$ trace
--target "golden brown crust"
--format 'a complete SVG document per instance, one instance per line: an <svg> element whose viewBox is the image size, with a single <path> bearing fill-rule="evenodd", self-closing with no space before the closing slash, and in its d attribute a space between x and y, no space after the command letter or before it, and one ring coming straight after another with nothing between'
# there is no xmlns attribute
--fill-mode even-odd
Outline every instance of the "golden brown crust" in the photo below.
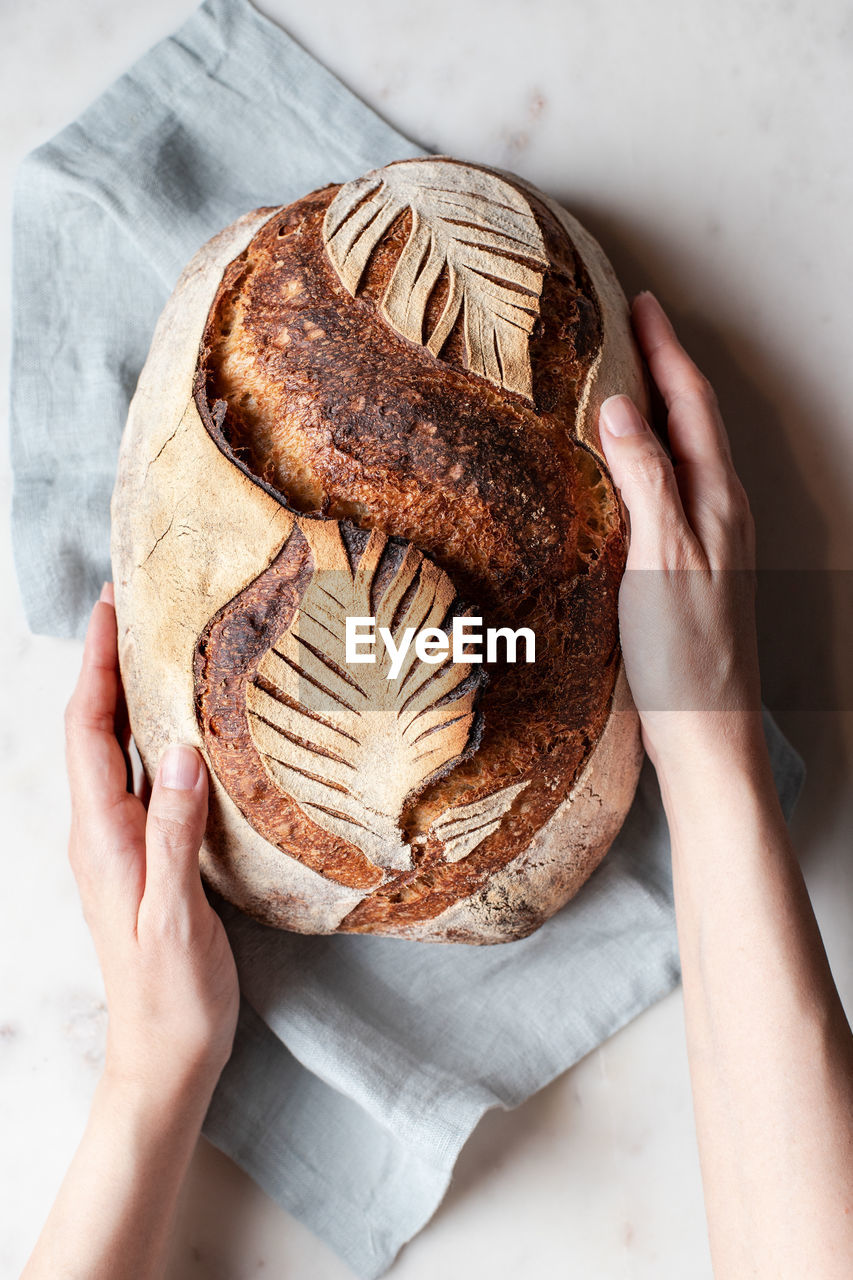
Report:
<svg viewBox="0 0 853 1280"><path fill-rule="evenodd" d="M380 317L377 305L408 232L406 216L394 223L371 261L356 299L345 292L322 247L322 218L338 188L326 188L273 215L224 275L205 331L196 398L202 418L223 451L295 509L375 528L415 543L449 573L460 592L480 605L486 626L532 626L538 638L536 665L494 666L482 704L485 726L477 752L423 792L403 813L402 825L416 852L415 869L388 878L352 910L339 927L357 932L429 919L477 889L521 851L565 799L606 723L618 663L616 597L625 555L625 536L609 477L572 435L579 400L601 341L601 316L586 270L566 234L543 203L529 194L552 264L544 278L540 317L530 344L535 407L466 371L460 325L455 326L439 358L394 333ZM356 847L321 832L288 802L275 817L273 798L263 795L231 692L224 742L211 733L215 682L233 665L220 621L204 640L205 665L195 669L205 740L215 768L242 811L267 838L285 831L288 851L344 884L368 887L371 865ZM444 862L442 844L428 828L451 805L465 804L523 779L528 782L496 832L458 862ZM260 637L271 644L270 621L260 621ZM442 305L441 282L429 306Z"/></svg>

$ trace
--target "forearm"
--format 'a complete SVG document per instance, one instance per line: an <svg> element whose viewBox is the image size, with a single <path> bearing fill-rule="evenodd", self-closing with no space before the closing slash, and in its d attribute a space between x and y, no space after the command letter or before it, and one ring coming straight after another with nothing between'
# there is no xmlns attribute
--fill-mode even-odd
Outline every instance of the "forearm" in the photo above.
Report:
<svg viewBox="0 0 853 1280"><path fill-rule="evenodd" d="M105 1074L96 1091L87 1128L21 1280L148 1280L163 1274L177 1197L198 1137L213 1084L193 1082L162 1090L154 1097L151 1090L115 1081Z"/></svg>
<svg viewBox="0 0 853 1280"><path fill-rule="evenodd" d="M674 886L682 966L689 1057L712 1250L718 1277L848 1277L853 1266L853 1045L776 794L758 717L744 717L724 747L700 747L659 771L672 838Z"/></svg>

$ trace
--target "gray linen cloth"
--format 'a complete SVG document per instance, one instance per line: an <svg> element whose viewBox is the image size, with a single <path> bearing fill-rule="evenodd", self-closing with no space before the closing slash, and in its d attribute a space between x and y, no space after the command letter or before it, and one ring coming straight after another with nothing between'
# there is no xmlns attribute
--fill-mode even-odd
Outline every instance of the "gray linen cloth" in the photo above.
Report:
<svg viewBox="0 0 853 1280"><path fill-rule="evenodd" d="M630 816L607 858L578 896L531 937L482 949L366 936L309 937L266 929L220 903L237 958L244 1000L235 1048L204 1125L206 1136L247 1170L270 1195L332 1246L364 1280L384 1274L402 1245L426 1224L445 1193L457 1154L484 1110L519 1105L674 986L678 979L667 832L653 771L646 765ZM60 636L80 635L103 580L109 577L109 502L121 429L157 316L185 263L208 237L250 208L288 202L327 182L347 180L390 160L423 153L382 121L245 0L208 0L174 35L154 48L72 124L26 159L19 173L14 221L13 536L21 590L32 630ZM803 763L767 713L766 730L783 807L789 816L803 781Z"/></svg>

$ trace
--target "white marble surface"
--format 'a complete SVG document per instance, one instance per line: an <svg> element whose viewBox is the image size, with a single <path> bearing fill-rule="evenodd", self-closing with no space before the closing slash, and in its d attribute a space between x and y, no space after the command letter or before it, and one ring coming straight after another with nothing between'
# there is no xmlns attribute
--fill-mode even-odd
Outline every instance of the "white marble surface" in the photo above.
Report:
<svg viewBox="0 0 853 1280"><path fill-rule="evenodd" d="M692 353L715 382L758 521L760 563L767 569L810 571L763 579L761 609L765 697L809 763L810 776L794 829L834 971L849 1008L853 1005L851 825L851 610L848 571L853 568L852 269L853 18L847 1L685 0L438 0L419 6L392 0L265 0L261 7L391 121L429 147L514 169L563 200L604 243L628 292L652 286L671 310ZM668 998L516 1111L488 1113L461 1156L450 1192L433 1220L388 1273L397 1280L555 1275L581 1280L703 1280L710 1275L685 1058L680 995ZM102 1055L105 1015L99 975L64 854L68 815L60 716L78 669L79 645L29 636L22 614L5 534L0 555L2 711L0 759L4 891L0 900L0 1278L18 1274L82 1128ZM0 69L4 247L8 245L8 198L16 160L73 117L138 55L193 10L192 0L33 0L22 6L4 0ZM351 1273L325 1246L271 1202L225 1158L203 1143L196 1157L181 1212L170 1280L239 1280L256 1275L345 1280ZM5 449L1 488L6 511L10 487Z"/></svg>

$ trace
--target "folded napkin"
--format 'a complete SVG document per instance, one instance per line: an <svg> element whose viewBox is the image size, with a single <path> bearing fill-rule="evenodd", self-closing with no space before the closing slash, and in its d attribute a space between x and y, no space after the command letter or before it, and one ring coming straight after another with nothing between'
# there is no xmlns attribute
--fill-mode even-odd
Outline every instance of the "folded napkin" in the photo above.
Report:
<svg viewBox="0 0 853 1280"><path fill-rule="evenodd" d="M331 1245L364 1280L383 1275L401 1247L432 1215L446 1190L457 1154L484 1110L519 1105L671 988L678 978L667 833L653 771L646 765L631 813L610 853L577 898L527 939L484 948L366 936L311 937L268 930L220 902L239 966L243 1000L236 1046L206 1119L204 1134L245 1168L276 1200ZM185 263L205 240L247 209L290 202L314 188L421 151L379 119L281 31L241 0L208 0L174 36L157 45L75 122L27 158L19 172L14 221L14 338L12 395L13 531L17 569L28 618L34 632L79 636L104 579L109 577L109 501L125 414L159 312ZM803 779L803 764L767 713L765 723L783 808L790 815Z"/></svg>

